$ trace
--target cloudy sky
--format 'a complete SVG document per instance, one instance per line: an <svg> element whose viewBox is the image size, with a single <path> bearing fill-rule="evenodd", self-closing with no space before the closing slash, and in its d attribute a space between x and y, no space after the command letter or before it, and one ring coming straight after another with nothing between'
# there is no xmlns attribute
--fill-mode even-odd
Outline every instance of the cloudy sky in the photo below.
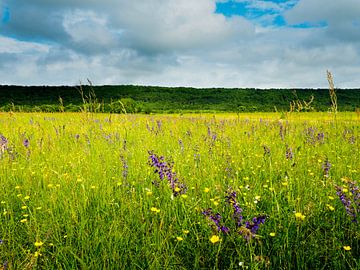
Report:
<svg viewBox="0 0 360 270"><path fill-rule="evenodd" d="M169 86L286 88L301 87L313 88L327 87L326 70L333 72L336 87L347 88L360 88L360 0L178 0L0 0L0 84L45 85L75 85L90 79L95 85L110 84L128 84Z"/></svg>

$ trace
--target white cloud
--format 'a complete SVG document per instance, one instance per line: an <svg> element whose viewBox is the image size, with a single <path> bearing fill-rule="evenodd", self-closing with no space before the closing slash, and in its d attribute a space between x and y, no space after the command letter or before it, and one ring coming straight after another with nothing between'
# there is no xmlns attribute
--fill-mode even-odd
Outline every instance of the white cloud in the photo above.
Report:
<svg viewBox="0 0 360 270"><path fill-rule="evenodd" d="M176 86L223 87L327 87L325 73L326 69L333 70L337 87L359 87L360 55L359 34L356 14L360 14L358 0L331 1L319 0L302 0L292 9L288 10L297 0L277 4L269 1L246 1L251 7L263 10L285 11L286 18L290 24L327 20L330 25L326 28L297 29L284 27L278 28L268 28L257 26L240 16L225 17L215 13L215 0L144 0L140 1L124 0L31 0L10 0L2 4L10 11L10 20L0 26L0 71L2 75L0 84L76 84L89 78L96 84L146 84Z"/></svg>

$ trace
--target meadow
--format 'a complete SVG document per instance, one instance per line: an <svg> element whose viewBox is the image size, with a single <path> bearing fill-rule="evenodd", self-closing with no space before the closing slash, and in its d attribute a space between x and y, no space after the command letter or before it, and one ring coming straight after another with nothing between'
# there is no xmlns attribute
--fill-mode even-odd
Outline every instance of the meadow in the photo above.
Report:
<svg viewBox="0 0 360 270"><path fill-rule="evenodd" d="M0 113L0 264L3 269L360 269L360 176L360 116L354 112L326 113L268 113L155 115L75 113L4 113Z"/></svg>

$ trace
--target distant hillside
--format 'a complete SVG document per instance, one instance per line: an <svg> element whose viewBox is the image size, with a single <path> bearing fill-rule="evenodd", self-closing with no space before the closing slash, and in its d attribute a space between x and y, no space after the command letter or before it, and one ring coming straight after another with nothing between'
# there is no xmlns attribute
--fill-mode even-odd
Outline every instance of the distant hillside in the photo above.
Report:
<svg viewBox="0 0 360 270"><path fill-rule="evenodd" d="M310 106L317 111L326 111L331 106L328 89L296 89L296 93L291 89L272 89L268 90L258 89L232 89L218 88L202 89L178 87L177 88L167 87L139 86L126 85L118 86L82 86L83 98L79 87L62 86L58 87L40 86L6 86L0 86L0 111L46 111L50 112L61 111L80 111L85 108L89 110L103 112L136 112L149 113L153 112L162 113L221 111L226 112L277 111L288 111L290 102L296 100L309 102L314 95L314 99ZM360 89L336 89L339 111L353 111L360 106Z"/></svg>

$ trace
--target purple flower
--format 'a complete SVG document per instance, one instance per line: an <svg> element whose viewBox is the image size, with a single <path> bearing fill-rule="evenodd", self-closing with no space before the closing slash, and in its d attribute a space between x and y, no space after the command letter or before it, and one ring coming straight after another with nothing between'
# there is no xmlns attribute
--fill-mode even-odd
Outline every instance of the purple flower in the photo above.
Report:
<svg viewBox="0 0 360 270"><path fill-rule="evenodd" d="M124 157L122 156L120 157L122 162L123 168L122 175L125 181L127 179L128 173L128 166L126 161Z"/></svg>
<svg viewBox="0 0 360 270"><path fill-rule="evenodd" d="M292 148L288 147L287 147L285 155L286 157L286 159L291 160L292 160L294 156Z"/></svg>
<svg viewBox="0 0 360 270"><path fill-rule="evenodd" d="M27 148L29 147L30 143L28 139L26 138L23 142L24 147Z"/></svg>
<svg viewBox="0 0 360 270"><path fill-rule="evenodd" d="M161 120L157 120L156 123L157 121L157 126L159 131L160 131L162 127L162 123Z"/></svg>
<svg viewBox="0 0 360 270"><path fill-rule="evenodd" d="M8 141L6 137L1 134L0 135L0 146L3 145L7 145L8 143Z"/></svg>
<svg viewBox="0 0 360 270"><path fill-rule="evenodd" d="M184 151L184 145L182 140L180 138L178 141L181 151Z"/></svg>
<svg viewBox="0 0 360 270"><path fill-rule="evenodd" d="M0 134L0 157L1 157L3 153L7 150L8 150L8 141L5 136L4 136Z"/></svg>
<svg viewBox="0 0 360 270"><path fill-rule="evenodd" d="M350 192L345 192L344 188L339 186L335 187L337 192L336 193L344 206L347 214L351 217L353 222L358 222L357 218L360 213L360 193L359 188L356 183L356 181L351 181L350 179L346 179L346 182L348 186L348 191Z"/></svg>
<svg viewBox="0 0 360 270"><path fill-rule="evenodd" d="M173 163L170 163L166 162L164 157L162 156L158 156L154 153L151 151L149 151L149 165L155 168L154 172L158 174L161 181L165 179L167 179L170 187L172 189L174 197L175 196L177 196L181 194L185 194L187 190L187 189L186 185L180 182L176 174L176 172L173 172Z"/></svg>
<svg viewBox="0 0 360 270"><path fill-rule="evenodd" d="M231 230L227 227L220 224L221 218L222 218L220 214L219 213L213 214L212 215L212 210L213 209L209 208L205 210L201 213L204 215L215 224L216 228L218 231L222 231L223 233L228 234L230 231Z"/></svg>
<svg viewBox="0 0 360 270"><path fill-rule="evenodd" d="M225 197L226 202L233 207L233 218L237 227L243 226L242 225L243 217L241 213L242 213L243 210L240 207L236 199L237 194L236 193L235 191L229 190L228 191L228 195L226 196Z"/></svg>
<svg viewBox="0 0 360 270"><path fill-rule="evenodd" d="M285 129L281 122L278 124L280 124L279 135L282 141L283 140L284 140L285 133Z"/></svg>
<svg viewBox="0 0 360 270"><path fill-rule="evenodd" d="M3 270L6 270L8 267L8 261L4 261L3 266Z"/></svg>
<svg viewBox="0 0 360 270"><path fill-rule="evenodd" d="M324 143L324 139L325 137L323 132L321 132L317 134L317 141L320 143Z"/></svg>
<svg viewBox="0 0 360 270"><path fill-rule="evenodd" d="M324 177L329 177L329 173L331 166L331 164L328 160L327 158L322 166L323 170L323 173Z"/></svg>

